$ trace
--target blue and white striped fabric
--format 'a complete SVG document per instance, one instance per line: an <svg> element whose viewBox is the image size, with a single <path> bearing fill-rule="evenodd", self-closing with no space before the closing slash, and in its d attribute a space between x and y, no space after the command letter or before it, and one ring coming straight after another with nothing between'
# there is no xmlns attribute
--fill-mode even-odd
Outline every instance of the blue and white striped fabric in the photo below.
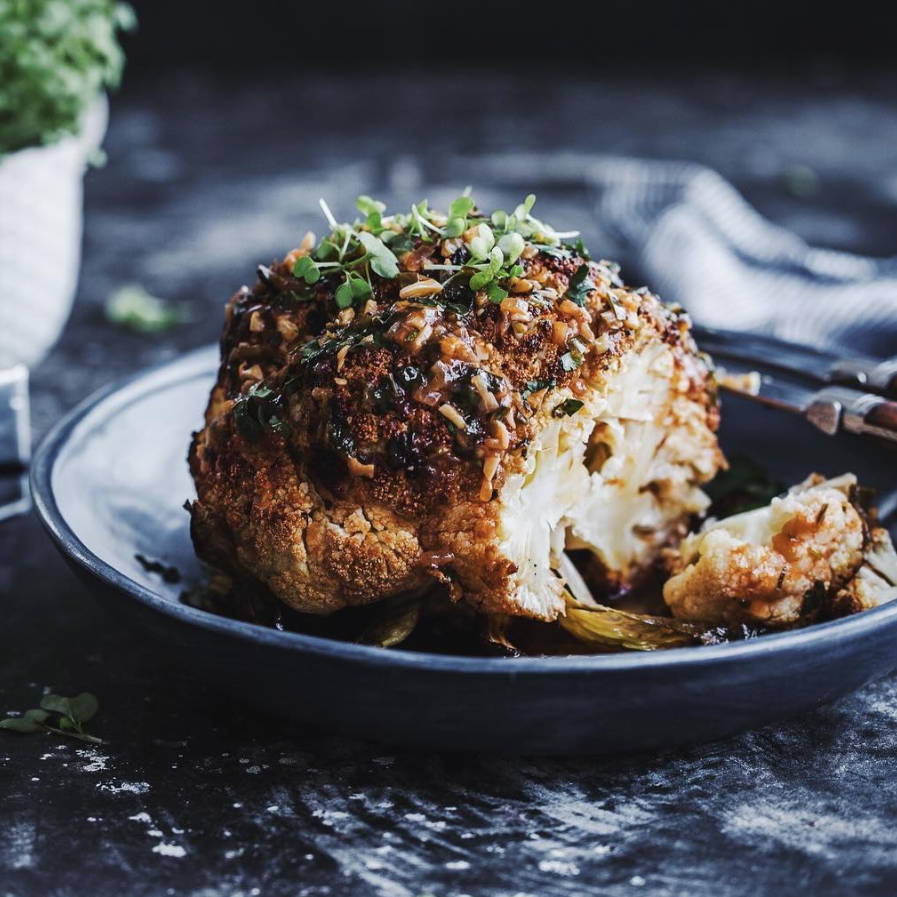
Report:
<svg viewBox="0 0 897 897"><path fill-rule="evenodd" d="M749 330L823 348L874 354L890 342L897 354L897 258L882 260L814 247L760 216L727 181L711 170L694 164L603 158L586 167L586 180L594 192L595 211L600 229L606 231L623 256L635 265L646 282L666 299L682 302L695 320L708 326Z"/></svg>

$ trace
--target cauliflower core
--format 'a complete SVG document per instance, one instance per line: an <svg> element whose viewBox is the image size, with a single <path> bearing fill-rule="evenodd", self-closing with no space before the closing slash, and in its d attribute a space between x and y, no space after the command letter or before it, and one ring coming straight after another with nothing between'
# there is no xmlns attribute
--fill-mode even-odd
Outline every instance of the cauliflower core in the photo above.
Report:
<svg viewBox="0 0 897 897"><path fill-rule="evenodd" d="M590 549L610 583L623 586L633 581L707 501L700 488L723 463L715 435L718 417L710 372L692 342L687 318L646 291L624 287L611 263L589 261L582 247L567 246L523 204L512 216L482 217L465 197L453 204L450 218L418 207L412 216L370 217L353 225L339 225L317 248L312 237L271 268L261 267L257 286L240 290L228 303L219 378L189 457L199 499L191 507L193 538L201 556L239 577L260 581L291 608L323 614L444 582L452 594L484 611L552 620L564 612L559 561L565 547Z"/></svg>
<svg viewBox="0 0 897 897"><path fill-rule="evenodd" d="M665 583L663 597L676 618L712 624L744 623L778 627L810 622L821 614L837 616L875 606L897 596L897 558L886 530L870 527L865 511L853 501L857 478L848 474L829 481L815 475L767 506L706 524L701 531L684 539L672 559L674 575Z"/></svg>
<svg viewBox="0 0 897 897"><path fill-rule="evenodd" d="M712 476L719 461L715 442L688 395L688 381L677 367L674 354L666 343L658 342L627 354L603 390L593 392L579 413L547 423L531 444L521 471L509 477L502 492L498 532L501 552L517 564L517 602L533 616L555 615L562 605L563 582L556 574L564 548L590 549L599 561L606 578L615 586L627 585L650 564L688 515L705 510L708 500L697 484Z"/></svg>

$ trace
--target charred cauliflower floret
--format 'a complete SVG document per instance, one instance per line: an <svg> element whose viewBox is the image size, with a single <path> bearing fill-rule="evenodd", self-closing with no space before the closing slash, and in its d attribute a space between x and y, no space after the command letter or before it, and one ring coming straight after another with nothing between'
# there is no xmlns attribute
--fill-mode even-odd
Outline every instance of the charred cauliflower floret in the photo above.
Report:
<svg viewBox="0 0 897 897"><path fill-rule="evenodd" d="M869 517L856 500L856 478L851 473L830 481L815 475L764 507L708 523L700 532L686 537L673 555L673 576L665 583L663 596L674 616L687 620L712 624L748 623L777 628L810 622L822 615L838 616L876 606L897 596L897 559L887 530L870 526Z"/></svg>
<svg viewBox="0 0 897 897"><path fill-rule="evenodd" d="M437 579L479 610L551 620L564 613L563 580L556 570L564 546L589 549L610 583L628 585L680 531L688 516L707 507L701 487L723 463L715 435L718 417L710 372L693 345L686 316L646 291L625 288L613 264L591 261L584 247L532 217L532 197L513 212L482 215L467 196L455 200L446 216L418 204L406 215L385 216L382 205L362 196L358 205L365 217L348 226L329 218L331 232L319 243L310 235L280 263L260 268L256 287L242 289L228 302L219 378L189 456L199 498L192 506L193 538L201 556L239 576L259 580L288 605L303 612L326 613L427 587Z"/></svg>

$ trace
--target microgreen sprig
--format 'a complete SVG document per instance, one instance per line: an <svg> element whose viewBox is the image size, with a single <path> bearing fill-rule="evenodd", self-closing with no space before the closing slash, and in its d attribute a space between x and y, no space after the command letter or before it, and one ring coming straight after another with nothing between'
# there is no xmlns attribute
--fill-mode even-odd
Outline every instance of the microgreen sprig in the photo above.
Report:
<svg viewBox="0 0 897 897"><path fill-rule="evenodd" d="M523 275L524 267L518 262L529 243L556 256L566 257L572 250L584 254L585 248L579 239L575 250L561 242L562 238L577 236L577 232L559 233L532 215L536 197L531 193L510 214L500 209L487 218L477 210L468 190L450 203L447 217L430 210L427 199L412 205L409 212L386 216L385 204L364 194L356 199L356 207L364 217L351 224L339 223L323 198L319 203L331 230L311 253L300 257L293 265L293 274L310 287L326 276L337 276L341 279L333 294L336 304L341 310L361 303L373 294L372 274L387 279L396 279L400 272L398 255L413 249L417 244L445 240L458 241L447 254L453 262L437 260L424 265L424 270L449 272L448 283L457 278L464 278L472 291L485 290L489 301L498 304L509 295L508 281ZM570 297L581 305L594 286L588 279L588 267L583 264L571 280Z"/></svg>

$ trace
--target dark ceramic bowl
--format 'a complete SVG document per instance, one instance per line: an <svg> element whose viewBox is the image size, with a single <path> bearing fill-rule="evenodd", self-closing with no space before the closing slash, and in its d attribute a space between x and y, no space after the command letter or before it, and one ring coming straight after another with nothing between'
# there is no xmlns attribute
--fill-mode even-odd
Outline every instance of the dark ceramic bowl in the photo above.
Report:
<svg viewBox="0 0 897 897"><path fill-rule="evenodd" d="M32 484L38 512L59 549L108 610L167 646L176 659L262 708L355 736L420 747L553 754L625 751L711 739L794 714L838 697L897 667L897 602L847 619L739 643L664 651L580 657L506 659L441 656L371 647L279 631L218 616L181 603L180 588L143 569L135 555L161 559L190 575L198 573L182 504L194 494L184 459L190 434L198 425L217 364L217 351L210 347L93 396L58 423L40 447L33 465ZM852 438L831 440L799 421L737 401L727 401L723 439L725 448L763 458L785 481L794 482L814 468L833 475L850 469L877 488L893 487L892 454Z"/></svg>

